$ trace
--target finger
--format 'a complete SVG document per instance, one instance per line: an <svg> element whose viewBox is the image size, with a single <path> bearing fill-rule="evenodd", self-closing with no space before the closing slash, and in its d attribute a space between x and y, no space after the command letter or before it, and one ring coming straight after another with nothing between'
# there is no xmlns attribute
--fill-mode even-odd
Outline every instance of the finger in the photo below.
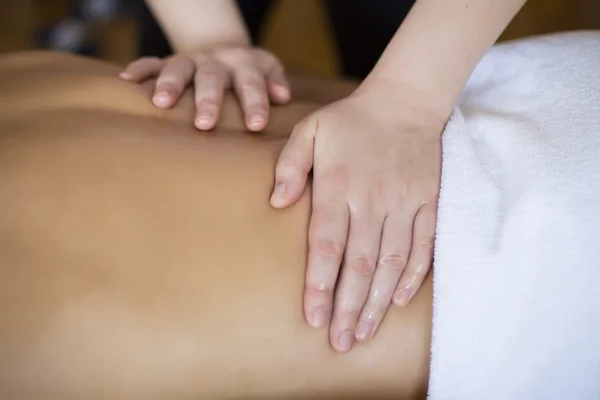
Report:
<svg viewBox="0 0 600 400"><path fill-rule="evenodd" d="M333 348L341 352L348 352L351 348L355 339L358 317L367 299L374 274L379 252L384 216L380 217L372 212L367 212L363 214L351 213L349 234L342 268L335 295L334 308L330 331L330 338Z"/></svg>
<svg viewBox="0 0 600 400"><path fill-rule="evenodd" d="M227 71L218 65L208 64L197 69L195 80L195 95L196 111L195 124L198 129L207 130L214 127L218 119L223 98L227 82Z"/></svg>
<svg viewBox="0 0 600 400"><path fill-rule="evenodd" d="M279 104L283 104L288 103L291 99L291 93L290 86L288 82L283 68L277 60L267 75L267 84L268 88L269 96L273 102Z"/></svg>
<svg viewBox="0 0 600 400"><path fill-rule="evenodd" d="M312 168L314 152L314 143L317 127L315 118L309 117L296 125L288 141L284 147L279 157L275 171L275 186L271 196L270 202L273 207L280 208L286 207L298 200L303 192L306 185L308 174Z"/></svg>
<svg viewBox="0 0 600 400"><path fill-rule="evenodd" d="M379 256L377 265L367 301L361 312L356 337L358 341L364 342L370 340L375 334L391 302L394 291L406 266L407 257L409 253L412 239L413 216L404 213L387 216L384 223Z"/></svg>
<svg viewBox="0 0 600 400"><path fill-rule="evenodd" d="M192 60L186 57L174 57L167 62L161 72L157 79L155 90L152 101L157 107L164 108L172 107L180 97L186 87L189 83L194 73L194 64Z"/></svg>
<svg viewBox="0 0 600 400"><path fill-rule="evenodd" d="M265 80L264 76L256 69L247 67L243 67L235 71L233 75L233 80L234 88L244 112L246 124L249 129L253 131L259 131L265 127L269 116L269 104Z"/></svg>
<svg viewBox="0 0 600 400"><path fill-rule="evenodd" d="M279 59L270 52L260 49L255 49L256 61L259 68L263 75L266 75L267 87L269 97L275 104L284 104L290 101L291 97L290 85L287 80L283 65Z"/></svg>
<svg viewBox="0 0 600 400"><path fill-rule="evenodd" d="M422 284L433 262L433 255L437 210L437 202L432 202L424 205L420 208L416 215L413 227L413 238L407 266L401 277L393 297L394 304L401 306L406 306L411 300Z"/></svg>
<svg viewBox="0 0 600 400"><path fill-rule="evenodd" d="M164 66L164 60L156 57L143 57L129 64L119 75L123 79L135 82L139 82L158 75Z"/></svg>
<svg viewBox="0 0 600 400"><path fill-rule="evenodd" d="M315 328L323 328L330 319L333 303L333 294L344 251L344 247L348 234L349 212L347 206L344 202L330 201L326 203L321 200L321 204L315 204L311 219L309 231L309 253L305 279L304 302L304 311L307 322ZM316 196L322 187L316 186L314 192Z"/></svg>

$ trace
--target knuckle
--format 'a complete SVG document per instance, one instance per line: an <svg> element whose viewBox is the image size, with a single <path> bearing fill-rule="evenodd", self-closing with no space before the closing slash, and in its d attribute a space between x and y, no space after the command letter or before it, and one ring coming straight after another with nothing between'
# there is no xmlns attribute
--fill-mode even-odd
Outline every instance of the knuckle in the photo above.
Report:
<svg viewBox="0 0 600 400"><path fill-rule="evenodd" d="M220 86L213 84L208 81L201 82L196 80L196 88L195 95L196 103L207 101L217 102L222 96L224 92L224 88Z"/></svg>
<svg viewBox="0 0 600 400"><path fill-rule="evenodd" d="M179 87L185 83L185 78L181 74L177 73L167 73L162 72L157 81L157 87L173 89L175 87Z"/></svg>
<svg viewBox="0 0 600 400"><path fill-rule="evenodd" d="M229 74L230 70L224 65L220 63L215 61L216 62L208 62L202 65L196 66L195 75L196 79L208 79L206 78L215 79L221 79L225 77Z"/></svg>
<svg viewBox="0 0 600 400"><path fill-rule="evenodd" d="M261 78L253 76L251 77L245 77L239 84L239 90L243 93L260 91L264 85L263 84L264 81Z"/></svg>
<svg viewBox="0 0 600 400"><path fill-rule="evenodd" d="M194 80L195 88L195 95L196 103L207 100L217 102L215 101L220 101L226 89L225 85L223 80L212 80L211 77L196 76Z"/></svg>
<svg viewBox="0 0 600 400"><path fill-rule="evenodd" d="M333 289L329 286L325 284L307 284L305 288L305 295L314 298L328 299L332 298L333 294Z"/></svg>
<svg viewBox="0 0 600 400"><path fill-rule="evenodd" d="M373 275L375 270L375 262L374 258L370 255L366 254L360 254L349 258L346 264L349 269L356 275L360 277L369 277Z"/></svg>
<svg viewBox="0 0 600 400"><path fill-rule="evenodd" d="M332 239L327 238L323 238L317 240L315 244L315 251L317 255L323 258L330 259L337 259L341 258L343 252L342 247L339 243Z"/></svg>
<svg viewBox="0 0 600 400"><path fill-rule="evenodd" d="M326 259L341 259L343 251L343 246L336 241L332 239L328 238L321 238L315 240L313 246L313 250L318 257Z"/></svg>
<svg viewBox="0 0 600 400"><path fill-rule="evenodd" d="M391 254L385 255L379 258L379 266L390 269L395 272L402 272L406 266L407 260L406 256L402 254L398 253Z"/></svg>
<svg viewBox="0 0 600 400"><path fill-rule="evenodd" d="M197 73L196 74L196 79L201 81L204 80L217 80L222 79L224 74L223 70L216 66L210 66L212 67L198 69Z"/></svg>
<svg viewBox="0 0 600 400"><path fill-rule="evenodd" d="M198 102L197 107L197 108L208 109L214 109L219 107L217 106L219 106L217 102L210 98L203 98Z"/></svg>
<svg viewBox="0 0 600 400"><path fill-rule="evenodd" d="M218 50L213 53L214 57L219 60L226 64L233 65L246 65L251 63L253 57L252 53L249 48L244 47L240 46L231 47L223 48Z"/></svg>
<svg viewBox="0 0 600 400"><path fill-rule="evenodd" d="M354 298L347 299L338 301L334 308L335 312L339 315L340 319L353 321L357 320L360 312L363 307L363 302L358 301L358 299Z"/></svg>
<svg viewBox="0 0 600 400"><path fill-rule="evenodd" d="M420 239L420 245L424 248L429 249L433 249L435 245L435 240L434 236L428 236Z"/></svg>
<svg viewBox="0 0 600 400"><path fill-rule="evenodd" d="M250 54L249 49L245 47L237 46L239 47L232 47L228 49L228 52L230 56L236 58L240 60L244 60L249 58Z"/></svg>

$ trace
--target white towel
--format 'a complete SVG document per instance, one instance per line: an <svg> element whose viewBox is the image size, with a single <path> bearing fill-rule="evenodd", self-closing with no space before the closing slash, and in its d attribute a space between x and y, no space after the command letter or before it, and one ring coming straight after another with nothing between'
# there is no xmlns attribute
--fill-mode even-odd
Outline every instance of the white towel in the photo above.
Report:
<svg viewBox="0 0 600 400"><path fill-rule="evenodd" d="M532 38L492 48L471 77L443 136L443 161L434 268L434 310L429 398L433 400L463 400L600 399L600 32L580 32Z"/></svg>

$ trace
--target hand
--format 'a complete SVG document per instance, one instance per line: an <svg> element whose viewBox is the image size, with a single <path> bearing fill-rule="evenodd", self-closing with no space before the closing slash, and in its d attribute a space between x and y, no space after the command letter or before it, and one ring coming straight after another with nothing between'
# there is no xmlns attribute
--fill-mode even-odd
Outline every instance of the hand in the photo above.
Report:
<svg viewBox="0 0 600 400"><path fill-rule="evenodd" d="M165 59L151 57L138 59L127 66L120 77L137 83L157 76L155 91L152 100L158 108L171 108L180 97L185 89L192 81L195 85L195 97L196 109L195 124L197 128L204 130L212 129L218 120L224 93L227 88L232 86L241 104L245 117L246 125L250 130L259 131L266 126L269 116L269 99L278 104L286 104L290 99L290 89L282 65L276 57L267 51L245 46L236 47L220 47L210 51L198 52L191 55L178 55Z"/></svg>
<svg viewBox="0 0 600 400"><path fill-rule="evenodd" d="M309 232L309 249L304 296L304 312L309 325L321 328L330 321L330 341L335 350L349 352L355 340L366 341L372 338L392 301L399 306L407 305L421 285L431 266L441 168L441 134L445 121L417 105L412 95L391 95L386 87L360 89L349 97L315 112L297 125L281 154L276 167L276 183L270 203L275 207L286 207L296 201L304 190L308 172L313 169L313 207Z"/></svg>

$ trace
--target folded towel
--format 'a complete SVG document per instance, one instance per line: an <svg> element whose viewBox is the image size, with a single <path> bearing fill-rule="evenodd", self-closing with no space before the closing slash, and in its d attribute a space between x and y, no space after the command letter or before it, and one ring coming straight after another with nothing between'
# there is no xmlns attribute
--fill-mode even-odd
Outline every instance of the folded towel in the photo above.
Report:
<svg viewBox="0 0 600 400"><path fill-rule="evenodd" d="M489 51L469 80L443 136L443 161L434 268L434 308L429 398L433 400L600 399L600 32L579 32L538 37L496 46Z"/></svg>

